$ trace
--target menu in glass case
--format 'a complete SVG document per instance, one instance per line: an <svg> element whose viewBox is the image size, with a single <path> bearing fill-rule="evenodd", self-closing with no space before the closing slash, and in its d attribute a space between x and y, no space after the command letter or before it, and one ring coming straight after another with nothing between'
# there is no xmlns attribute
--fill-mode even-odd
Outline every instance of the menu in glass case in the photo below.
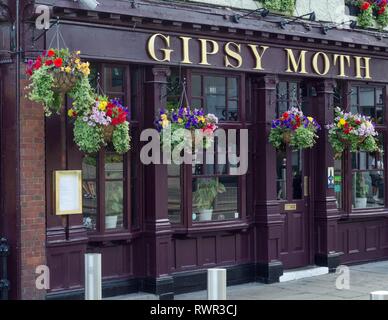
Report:
<svg viewBox="0 0 388 320"><path fill-rule="evenodd" d="M82 171L78 170L67 170L65 171L54 171L54 191L55 215L61 215L82 214Z"/></svg>

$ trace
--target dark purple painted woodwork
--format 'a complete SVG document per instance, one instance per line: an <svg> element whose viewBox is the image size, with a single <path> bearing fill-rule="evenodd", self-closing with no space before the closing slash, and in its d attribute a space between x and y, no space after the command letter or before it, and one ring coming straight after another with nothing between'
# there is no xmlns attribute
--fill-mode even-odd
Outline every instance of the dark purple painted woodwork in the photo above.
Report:
<svg viewBox="0 0 388 320"><path fill-rule="evenodd" d="M362 221L353 220L347 221L342 221L338 223L338 250L343 252L344 254L341 258L341 263L352 263L366 261L376 259L388 258L388 218L377 219Z"/></svg>

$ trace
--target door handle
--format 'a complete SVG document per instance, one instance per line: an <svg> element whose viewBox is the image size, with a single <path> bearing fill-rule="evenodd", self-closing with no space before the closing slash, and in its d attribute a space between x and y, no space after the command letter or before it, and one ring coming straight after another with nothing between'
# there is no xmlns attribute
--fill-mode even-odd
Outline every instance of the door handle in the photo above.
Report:
<svg viewBox="0 0 388 320"><path fill-rule="evenodd" d="M304 176L304 197L308 197L309 195L309 176Z"/></svg>

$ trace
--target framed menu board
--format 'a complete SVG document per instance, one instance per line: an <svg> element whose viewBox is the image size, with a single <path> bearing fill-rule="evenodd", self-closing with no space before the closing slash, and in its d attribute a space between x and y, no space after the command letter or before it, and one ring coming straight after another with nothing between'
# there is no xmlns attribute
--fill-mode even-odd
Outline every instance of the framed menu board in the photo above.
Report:
<svg viewBox="0 0 388 320"><path fill-rule="evenodd" d="M53 176L53 182L54 189L53 191L55 208L54 209L56 215L63 215L82 214L82 170L67 170L65 171L54 171Z"/></svg>

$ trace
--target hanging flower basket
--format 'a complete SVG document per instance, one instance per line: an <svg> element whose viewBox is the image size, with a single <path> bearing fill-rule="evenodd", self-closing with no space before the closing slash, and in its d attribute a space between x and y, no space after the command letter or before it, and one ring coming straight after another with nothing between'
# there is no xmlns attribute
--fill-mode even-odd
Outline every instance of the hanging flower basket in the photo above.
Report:
<svg viewBox="0 0 388 320"><path fill-rule="evenodd" d="M163 148L170 147L172 151L176 146L191 147L193 151L198 148L201 144L205 149L209 148L214 140L214 133L217 128L218 118L213 114L205 114L202 109L190 109L190 107L181 107L178 109L169 111L164 109L159 111L159 116L156 120L156 127L161 135L161 141Z"/></svg>
<svg viewBox="0 0 388 320"><path fill-rule="evenodd" d="M122 105L118 99L113 99L109 100L106 96L101 96L95 99L95 104L92 108L89 114L86 114L80 117L74 109L70 109L68 112L69 117L75 118L74 129L74 139L80 150L86 153L95 153L108 144L112 144L115 151L120 154L124 154L130 150L130 143L131 139L129 131L130 128L128 119L129 112L127 108Z"/></svg>
<svg viewBox="0 0 388 320"><path fill-rule="evenodd" d="M326 126L329 131L329 141L331 144L335 153L335 158L337 159L341 158L342 154L345 150L350 150L350 152L362 151L367 152L374 152L379 151L377 138L378 134L373 123L369 117L359 114L346 113L338 107L335 110L335 118L333 123Z"/></svg>
<svg viewBox="0 0 388 320"><path fill-rule="evenodd" d="M320 128L319 124L312 117L308 117L303 114L303 112L296 108L292 108L284 113L280 118L276 119L272 122L272 127L269 136L269 142L277 149L283 149L288 145L294 149L303 149L312 148L315 144L318 137L317 132Z"/></svg>
<svg viewBox="0 0 388 320"><path fill-rule="evenodd" d="M90 72L89 63L81 61L79 51L75 52L71 52L67 49L51 49L40 54L35 61L29 60L26 72L30 79L31 83L25 88L29 91L28 98L32 101L43 104L46 116L59 113L64 105L65 94L68 94L73 100L73 108L80 115L88 112L94 101L94 95L88 79Z"/></svg>
<svg viewBox="0 0 388 320"><path fill-rule="evenodd" d="M388 2L387 0L347 0L347 5L351 8L355 10L353 10L357 15L358 25L363 28L373 27L375 20L380 28L384 28L388 26L388 12L387 8Z"/></svg>

